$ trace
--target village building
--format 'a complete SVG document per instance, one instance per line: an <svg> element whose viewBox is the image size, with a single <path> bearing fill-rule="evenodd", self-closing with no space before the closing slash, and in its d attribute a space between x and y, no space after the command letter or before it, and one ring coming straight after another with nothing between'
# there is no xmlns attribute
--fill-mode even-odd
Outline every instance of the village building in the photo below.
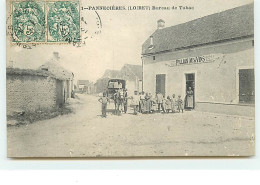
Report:
<svg viewBox="0 0 260 185"><path fill-rule="evenodd" d="M126 64L121 68L121 71L122 79L125 79L126 81L126 86L129 95L133 95L135 90L139 92L143 91L142 90L142 67L140 65L136 65Z"/></svg>
<svg viewBox="0 0 260 185"><path fill-rule="evenodd" d="M6 76L7 102L7 115L11 115L20 112L33 112L37 110L50 110L54 108L61 107L65 103L67 99L71 97L71 93L73 89L73 82L74 74L66 70L57 64L55 64L53 60L44 64L37 69L23 69L8 67L6 72Z"/></svg>
<svg viewBox="0 0 260 185"><path fill-rule="evenodd" d="M50 110L57 107L61 106L65 103L65 99L63 95L62 84L64 79L59 78L47 71L30 69L8 68L6 70L7 104L7 115L12 115L17 113L26 112L33 112L39 110Z"/></svg>
<svg viewBox="0 0 260 185"><path fill-rule="evenodd" d="M76 92L90 94L94 94L95 92L95 90L94 83L89 81L90 80L78 80L77 83L77 88Z"/></svg>
<svg viewBox="0 0 260 185"><path fill-rule="evenodd" d="M91 82L87 85L86 89L86 93L89 94L95 94L96 90L95 92L95 87L93 82Z"/></svg>
<svg viewBox="0 0 260 185"><path fill-rule="evenodd" d="M189 87L194 93L194 109L206 111L211 111L230 114L236 114L250 116L254 116L254 98L255 94L254 79L254 4L247 5L238 7L180 24L169 27L165 27L165 22L162 20L157 20L158 28L144 43L142 47L143 79L144 91L154 94L160 92L165 96L175 94L176 96L180 95L184 100Z"/></svg>
<svg viewBox="0 0 260 185"><path fill-rule="evenodd" d="M53 55L54 55L53 59L52 59L49 61L40 66L39 69L43 70L48 71L58 78L61 79L60 86L62 90L63 95L62 96L64 100L64 102L69 98L71 98L72 92L74 89L74 83L73 85L74 78L74 74L71 72L62 67L59 63L59 54L58 52L54 52Z"/></svg>
<svg viewBox="0 0 260 185"><path fill-rule="evenodd" d="M139 91L140 93L142 90L142 66L140 65L125 64L120 70L111 70L109 69L105 71L103 76L99 79L97 81L94 85L94 87L96 91L96 93L100 93L106 91L109 79L121 79L126 80L126 89L128 90L128 94L131 95L132 95L135 90Z"/></svg>
<svg viewBox="0 0 260 185"><path fill-rule="evenodd" d="M83 93L87 91L87 87L90 82L88 81L90 80L78 80L77 83L77 92Z"/></svg>

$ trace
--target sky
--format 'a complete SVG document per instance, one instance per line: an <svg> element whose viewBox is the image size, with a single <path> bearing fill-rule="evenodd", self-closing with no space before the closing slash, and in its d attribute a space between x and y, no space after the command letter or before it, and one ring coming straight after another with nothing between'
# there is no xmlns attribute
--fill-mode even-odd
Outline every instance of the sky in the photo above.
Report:
<svg viewBox="0 0 260 185"><path fill-rule="evenodd" d="M170 6L189 6L194 7L194 10L167 10L145 11L138 10L134 11L97 11L102 23L102 28L98 28L96 21L99 20L97 15L94 11L82 10L81 15L86 20L87 24L81 25L84 31L89 30L86 34L82 32L82 38L88 36L88 38L84 39L85 43L82 47L77 47L70 44L42 44L38 45L32 49L25 49L20 46L10 45L9 38L7 34L7 67L12 60L13 67L34 69L53 58L53 52L59 52L60 58L58 63L65 68L71 71L75 74L75 79L89 80L94 82L101 77L106 69L112 69L119 70L125 64L132 64L141 65L141 47L144 42L157 28L157 20L164 19L166 27L175 25L208 15L250 3L254 0L176 0L98 0L81 0L81 6L84 7L97 5L108 6ZM95 34L96 31L102 31L98 34ZM7 12L7 17L11 13Z"/></svg>

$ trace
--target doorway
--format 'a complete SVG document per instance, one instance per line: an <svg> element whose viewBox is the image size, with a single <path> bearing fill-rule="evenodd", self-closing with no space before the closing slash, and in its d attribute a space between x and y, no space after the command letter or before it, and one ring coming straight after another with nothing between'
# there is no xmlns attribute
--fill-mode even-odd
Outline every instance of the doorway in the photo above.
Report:
<svg viewBox="0 0 260 185"><path fill-rule="evenodd" d="M187 92L189 89L190 86L192 92L193 92L192 96L193 106L191 107L187 107L187 96L185 96L185 99L184 103L185 101L184 107L185 109L189 108L194 109L195 107L195 73L188 73L190 74L185 74L186 84L185 91L185 95L187 95Z"/></svg>
<svg viewBox="0 0 260 185"><path fill-rule="evenodd" d="M254 73L254 69L240 69L239 72L239 103L243 103L254 104L255 100L255 86Z"/></svg>
<svg viewBox="0 0 260 185"><path fill-rule="evenodd" d="M165 96L165 79L166 75L164 74L157 74L156 77L156 93L160 93L159 92L164 96Z"/></svg>

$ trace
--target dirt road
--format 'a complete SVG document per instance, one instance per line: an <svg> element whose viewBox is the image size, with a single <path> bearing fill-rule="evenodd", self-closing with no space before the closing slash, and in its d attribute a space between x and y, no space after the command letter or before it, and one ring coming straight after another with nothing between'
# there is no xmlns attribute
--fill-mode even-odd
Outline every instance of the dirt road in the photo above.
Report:
<svg viewBox="0 0 260 185"><path fill-rule="evenodd" d="M112 115L110 112L107 118L101 118L100 104L97 101L98 97L85 95L79 95L79 100L72 100L70 103L76 113L60 116L55 118L17 127L8 127L8 157L83 157L142 156L220 156L241 156L254 154L254 118L246 117L239 117L209 113L192 111L175 114L170 114L132 115L132 109L128 113L121 116ZM108 107L113 108L113 103Z"/></svg>

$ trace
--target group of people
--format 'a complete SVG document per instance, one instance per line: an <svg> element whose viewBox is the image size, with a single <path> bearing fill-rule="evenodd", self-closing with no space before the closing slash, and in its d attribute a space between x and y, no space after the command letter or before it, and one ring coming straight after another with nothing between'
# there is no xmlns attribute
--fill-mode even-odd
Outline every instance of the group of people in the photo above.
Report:
<svg viewBox="0 0 260 185"><path fill-rule="evenodd" d="M186 93L184 100L182 99L180 95L176 98L174 93L170 96L165 97L162 93L158 92L154 97L151 93L146 93L144 92L138 93L138 91L134 91L134 95L130 97L128 97L127 89L118 89L113 96L115 107L115 114L120 115L122 112L127 113L128 104L128 100L131 100L130 105L133 109L134 110L134 114L137 116L138 112L144 114L148 114L156 112L163 113L169 113L182 112L183 114L184 108L190 110L194 108L194 98L193 96L194 94L191 88L192 87L189 87ZM106 93L104 91L103 96L99 100L102 104L102 117L106 117L106 112L107 104L109 100Z"/></svg>
<svg viewBox="0 0 260 185"><path fill-rule="evenodd" d="M179 94L178 98L176 98L174 93L170 96L165 97L161 92L156 93L154 97L151 93L147 93L143 92L139 93L135 90L134 95L132 98L132 104L131 104L134 109L134 112L135 116L138 112L140 113L147 114L156 112L163 113L169 113L182 112L183 114L184 108L190 110L194 108L194 95L193 90L189 86L184 99L184 101Z"/></svg>
<svg viewBox="0 0 260 185"><path fill-rule="evenodd" d="M140 113L147 114L157 112L162 113L160 112L167 113L171 113L169 112L175 113L176 111L181 112L183 112L184 108L183 99L182 101L181 96L178 96L177 100L174 93L171 97L169 96L168 95L166 99L159 91L154 97L151 93L145 93L143 92L139 95L137 91L136 90L132 99L132 105L134 109L134 112L135 116L138 112Z"/></svg>
<svg viewBox="0 0 260 185"><path fill-rule="evenodd" d="M116 90L114 94L113 93L113 97L115 108L115 113L116 115L120 115L123 111L125 113L127 112L128 104L128 96L127 89L118 88L120 89ZM107 107L107 105L110 101L108 97L107 92L103 92L103 95L100 99L99 97L99 101L102 105L102 117L106 117Z"/></svg>

